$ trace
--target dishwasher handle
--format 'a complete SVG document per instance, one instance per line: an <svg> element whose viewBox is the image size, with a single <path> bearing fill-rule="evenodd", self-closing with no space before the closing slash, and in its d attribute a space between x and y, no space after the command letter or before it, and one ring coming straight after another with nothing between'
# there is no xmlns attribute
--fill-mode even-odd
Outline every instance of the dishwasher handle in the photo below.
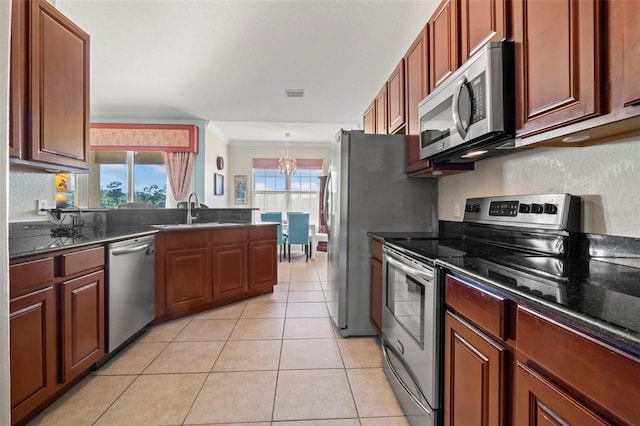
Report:
<svg viewBox="0 0 640 426"><path fill-rule="evenodd" d="M147 243L123 248L119 249L110 250L110 254L114 256L124 255L134 253L141 251L145 249L149 249L145 254L149 255L154 253L154 249L149 247L153 247L153 242Z"/></svg>

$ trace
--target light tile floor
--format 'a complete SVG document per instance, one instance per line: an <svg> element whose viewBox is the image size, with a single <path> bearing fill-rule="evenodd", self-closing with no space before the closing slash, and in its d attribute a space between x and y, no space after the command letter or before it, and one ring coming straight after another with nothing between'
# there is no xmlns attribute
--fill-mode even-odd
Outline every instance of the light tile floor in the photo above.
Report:
<svg viewBox="0 0 640 426"><path fill-rule="evenodd" d="M324 302L326 287L326 253L318 252L317 259L306 262L304 256L292 257L291 262L279 262L278 284L272 293L153 327L101 368L86 378L30 423L34 425L172 425L225 424L325 426L399 426L408 424L382 371L382 359L378 341L375 337L343 338L333 327Z"/></svg>

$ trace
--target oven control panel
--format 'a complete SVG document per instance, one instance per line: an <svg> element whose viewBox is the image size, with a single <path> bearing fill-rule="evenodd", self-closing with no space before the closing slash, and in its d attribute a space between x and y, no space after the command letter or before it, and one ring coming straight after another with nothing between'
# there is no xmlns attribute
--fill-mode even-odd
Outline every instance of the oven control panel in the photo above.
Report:
<svg viewBox="0 0 640 426"><path fill-rule="evenodd" d="M568 194L537 194L533 195L502 196L467 199L465 208L464 221L467 222L502 225L559 230L579 231L581 220L580 198Z"/></svg>

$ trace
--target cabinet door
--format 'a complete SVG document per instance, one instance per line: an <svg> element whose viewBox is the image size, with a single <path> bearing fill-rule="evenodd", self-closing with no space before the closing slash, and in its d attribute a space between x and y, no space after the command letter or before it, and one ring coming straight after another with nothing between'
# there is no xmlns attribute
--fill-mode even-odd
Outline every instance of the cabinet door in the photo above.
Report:
<svg viewBox="0 0 640 426"><path fill-rule="evenodd" d="M514 38L516 42L516 105L518 134L522 136L529 135L585 119L600 114L601 93L600 46L602 35L600 12L601 2L596 0L562 0L552 1L518 0L513 2L514 12Z"/></svg>
<svg viewBox="0 0 640 426"><path fill-rule="evenodd" d="M89 125L89 36L58 11L45 0L34 0L30 3L30 34L29 38L30 58L30 142L29 159L42 162L64 165L88 169Z"/></svg>
<svg viewBox="0 0 640 426"><path fill-rule="evenodd" d="M376 122L375 126L377 134L387 134L387 88L386 84L385 84L375 99L375 106Z"/></svg>
<svg viewBox="0 0 640 426"><path fill-rule="evenodd" d="M443 0L434 14L428 23L429 31L429 70L430 82L429 87L431 91L440 84L452 73L459 67L458 42L458 21L457 21L458 9L457 0Z"/></svg>
<svg viewBox="0 0 640 426"><path fill-rule="evenodd" d="M506 349L465 321L449 312L445 313L445 380L444 410L445 425L505 425L505 373L505 366Z"/></svg>
<svg viewBox="0 0 640 426"><path fill-rule="evenodd" d="M610 2L616 4L612 6L623 9L621 14L622 22L614 23L620 25L622 29L623 45L622 53L624 57L622 65L624 75L622 83L623 101L625 106L635 105L640 104L640 63L640 27L637 20L640 16L640 2L636 1L623 1L621 2Z"/></svg>
<svg viewBox="0 0 640 426"><path fill-rule="evenodd" d="M381 326L382 318L382 265L380 261L372 257L370 261L370 278L371 282L370 295L370 319L379 336L381 334L382 324Z"/></svg>
<svg viewBox="0 0 640 426"><path fill-rule="evenodd" d="M461 63L465 62L472 56L482 49L488 42L499 41L507 37L506 31L507 25L507 13L506 0L461 0L460 5L461 29L460 27Z"/></svg>
<svg viewBox="0 0 640 426"><path fill-rule="evenodd" d="M63 316L62 331L62 381L67 382L84 372L104 355L105 342L104 289L104 271L98 271L61 283L62 299L61 311Z"/></svg>
<svg viewBox="0 0 640 426"><path fill-rule="evenodd" d="M12 422L15 423L47 399L53 394L57 382L56 341L56 313L54 291L54 287L48 287L10 300L10 311L9 320L10 328L11 406Z"/></svg>
<svg viewBox="0 0 640 426"><path fill-rule="evenodd" d="M246 242L217 246L213 246L213 296L214 300L235 296L247 292L246 258Z"/></svg>
<svg viewBox="0 0 640 426"><path fill-rule="evenodd" d="M404 59L402 59L398 66L393 71L387 83L388 97L388 127L388 133L393 134L405 124L405 93L404 70Z"/></svg>
<svg viewBox="0 0 640 426"><path fill-rule="evenodd" d="M418 104L428 95L428 61L427 57L428 47L428 27L425 26L405 55L405 80L406 100L407 110L405 111L406 121L406 173L425 169L429 167L429 162L420 159L420 143L419 139L420 129L420 125L418 111Z"/></svg>
<svg viewBox="0 0 640 426"><path fill-rule="evenodd" d="M541 374L519 362L516 367L515 378L515 394L514 398L515 424L532 426L545 425L579 425L583 426L598 425L607 425L608 423L573 397L555 385Z"/></svg>
<svg viewBox="0 0 640 426"><path fill-rule="evenodd" d="M273 241L259 241L249 243L250 250L249 261L250 289L269 286L277 285L277 244Z"/></svg>
<svg viewBox="0 0 640 426"><path fill-rule="evenodd" d="M12 5L11 32L10 69L9 138L9 156L22 158L26 134L26 126L28 91L28 60L27 56L28 36L28 3L21 0L13 0Z"/></svg>
<svg viewBox="0 0 640 426"><path fill-rule="evenodd" d="M375 103L375 99L369 106L366 110L363 115L363 125L364 133L369 134L376 134L376 130L375 123L376 125Z"/></svg>
<svg viewBox="0 0 640 426"><path fill-rule="evenodd" d="M182 310L205 303L211 300L211 288L209 252L207 248L168 251L165 256L166 268L166 304L168 312Z"/></svg>

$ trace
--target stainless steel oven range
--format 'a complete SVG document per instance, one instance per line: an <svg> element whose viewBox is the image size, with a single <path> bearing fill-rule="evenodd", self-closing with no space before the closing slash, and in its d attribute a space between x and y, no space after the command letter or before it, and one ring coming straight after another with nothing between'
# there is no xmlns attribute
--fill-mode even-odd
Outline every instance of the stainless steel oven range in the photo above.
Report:
<svg viewBox="0 0 640 426"><path fill-rule="evenodd" d="M440 425L443 419L443 321L445 301L444 281L441 277L440 265L454 265L487 275L491 279L558 303L567 302L565 285L568 274L582 269L572 254L576 247L581 215L580 199L566 193L467 199L464 220L457 235L433 234L427 237L386 239L383 248L382 346L385 360L384 370L411 425Z"/></svg>
<svg viewBox="0 0 640 426"><path fill-rule="evenodd" d="M435 268L412 258L386 245L383 249L383 287L383 317L382 322L383 340L384 370L405 413L412 425L437 425L440 404L441 362L439 355L442 342L440 333L443 309L441 287L438 283Z"/></svg>

